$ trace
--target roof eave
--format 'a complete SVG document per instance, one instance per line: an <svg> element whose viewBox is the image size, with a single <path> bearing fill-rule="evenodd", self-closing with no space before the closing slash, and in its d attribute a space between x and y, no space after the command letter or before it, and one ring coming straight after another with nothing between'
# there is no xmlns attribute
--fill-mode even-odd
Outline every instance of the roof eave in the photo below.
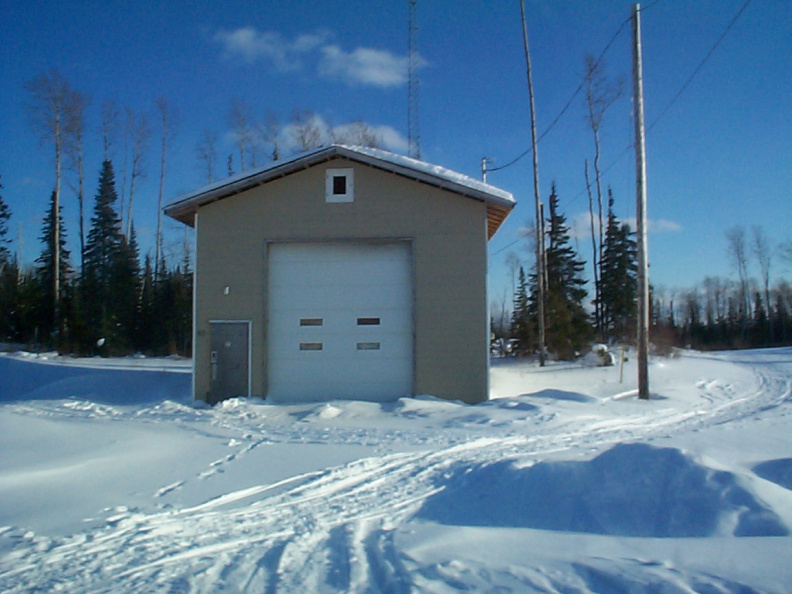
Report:
<svg viewBox="0 0 792 594"><path fill-rule="evenodd" d="M508 198L467 185L389 160L385 160L341 145L332 145L297 157L259 172L218 185L206 191L199 190L185 198L164 208L165 214L191 227L195 226L194 219L198 208L215 201L229 197L276 179L338 157L365 164L390 173L402 176L470 198L484 202L487 206L488 230L488 238L491 238L516 204L509 193Z"/></svg>

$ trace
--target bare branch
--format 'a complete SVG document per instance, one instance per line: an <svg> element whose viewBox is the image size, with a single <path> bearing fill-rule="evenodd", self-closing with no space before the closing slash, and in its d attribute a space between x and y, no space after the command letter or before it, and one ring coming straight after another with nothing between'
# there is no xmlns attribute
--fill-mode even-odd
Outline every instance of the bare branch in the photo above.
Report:
<svg viewBox="0 0 792 594"><path fill-rule="evenodd" d="M103 152L103 160L110 160L110 149L118 133L119 128L120 110L114 100L105 100L102 105L102 130Z"/></svg>
<svg viewBox="0 0 792 594"><path fill-rule="evenodd" d="M258 140L256 130L256 119L249 104L243 100L234 97L229 113L228 118L229 124L235 135L235 141L239 150L240 164L241 171L245 171L246 167L246 155L250 156L251 166L256 167L256 158L258 146Z"/></svg>
<svg viewBox="0 0 792 594"><path fill-rule="evenodd" d="M217 141L217 134L207 129L204 129L202 135L199 139L195 148L201 169L205 170L207 183L212 183L214 166L217 155L216 147Z"/></svg>
<svg viewBox="0 0 792 594"><path fill-rule="evenodd" d="M292 113L292 137L299 151L303 152L323 146L322 138L322 130L319 124L318 119L311 110L306 110L302 111L295 109Z"/></svg>

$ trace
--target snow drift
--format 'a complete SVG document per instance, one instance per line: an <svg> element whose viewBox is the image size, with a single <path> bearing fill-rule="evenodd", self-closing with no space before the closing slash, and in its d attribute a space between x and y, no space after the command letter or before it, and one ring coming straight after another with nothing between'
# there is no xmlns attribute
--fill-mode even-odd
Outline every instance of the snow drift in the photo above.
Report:
<svg viewBox="0 0 792 594"><path fill-rule="evenodd" d="M443 478L440 492L428 498L418 513L418 517L445 524L526 528L618 536L672 538L723 536L784 536L789 533L778 516L741 485L734 474L702 466L678 449L658 448L644 444L619 444L588 462L540 462L527 468L520 468L508 460L474 467L463 464L448 478Z"/></svg>
<svg viewBox="0 0 792 594"><path fill-rule="evenodd" d="M189 361L81 361L0 356L0 587L1 591L182 592L447 592L456 591L619 592L788 592L792 583L792 493L791 489L792 349L713 354L685 353L679 359L653 360L650 371L653 399L646 403L635 398L635 367L629 362L622 385L618 369L556 364L541 369L520 361L499 361L491 370L492 400L473 407L426 396L389 403L352 402L276 405L257 399L234 399L211 408L190 403Z"/></svg>

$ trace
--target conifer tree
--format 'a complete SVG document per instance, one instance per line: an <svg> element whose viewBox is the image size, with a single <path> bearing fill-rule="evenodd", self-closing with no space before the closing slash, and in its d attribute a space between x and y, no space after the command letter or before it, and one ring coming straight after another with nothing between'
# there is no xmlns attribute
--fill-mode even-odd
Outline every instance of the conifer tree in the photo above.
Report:
<svg viewBox="0 0 792 594"><path fill-rule="evenodd" d="M192 310L193 276L190 266L190 255L188 249L185 249L184 257L181 268L177 267L174 276L175 293L174 306L174 331L175 343L177 352L187 355L191 354L192 340Z"/></svg>
<svg viewBox="0 0 792 594"><path fill-rule="evenodd" d="M114 268L118 265L122 248L123 236L121 229L121 221L115 210L115 204L118 200L112 163L104 160L101 170L90 229L86 243L85 266L84 273L85 300L88 328L93 340L107 340L115 334L116 315L117 311L114 297L113 282L115 278Z"/></svg>
<svg viewBox="0 0 792 594"><path fill-rule="evenodd" d="M602 318L603 329L611 336L622 339L632 335L635 324L635 317L637 309L637 245L629 225L620 223L614 212L614 201L612 192L609 187L608 215L601 269L600 309Z"/></svg>
<svg viewBox="0 0 792 594"><path fill-rule="evenodd" d="M11 211L0 193L0 274L2 274L4 266L10 261L10 252L8 248L10 241L7 236L8 234L8 223L11 217ZM0 191L3 187L1 181L0 183Z"/></svg>
<svg viewBox="0 0 792 594"><path fill-rule="evenodd" d="M116 323L113 334L112 346L124 352L136 348L135 339L140 316L140 275L139 252L134 225L131 226L129 239L122 237L110 269L114 318Z"/></svg>
<svg viewBox="0 0 792 594"><path fill-rule="evenodd" d="M519 348L522 350L532 350L534 345L534 340L533 323L531 318L532 314L530 306L528 291L528 284L524 269L520 265L518 276L518 284L515 291L511 324L511 335L519 341Z"/></svg>
<svg viewBox="0 0 792 594"><path fill-rule="evenodd" d="M144 266L140 281L140 313L139 322L136 329L136 349L152 353L158 353L161 341L159 337L161 332L161 325L158 320L154 284L154 273L151 256L147 254L144 260Z"/></svg>
<svg viewBox="0 0 792 594"><path fill-rule="evenodd" d="M61 312L61 316L67 314L62 304L68 293L68 282L72 272L70 261L70 251L66 248L67 240L64 223L61 212L63 206L58 206L58 212L56 217L56 194L53 190L50 200L50 204L44 219L40 239L44 246L41 255L36 260L36 275L40 289L40 295L44 300L36 304L41 322L41 328L47 335L60 329L55 324L65 321L56 319L56 308ZM60 275L59 282L55 284L54 277L56 273ZM54 289L57 285L60 295L54 296ZM59 245L54 245L57 236ZM56 256L59 261L56 266ZM55 233L56 224L58 229Z"/></svg>
<svg viewBox="0 0 792 594"><path fill-rule="evenodd" d="M573 358L584 350L593 333L583 302L587 293L583 276L584 262L578 259L575 251L570 244L569 228L566 224L566 219L559 211L555 184L553 184L549 200L548 237L548 245L546 254L548 283L546 297L547 334L546 341L548 350L560 359L568 360ZM535 282L530 300L535 303L537 298Z"/></svg>
<svg viewBox="0 0 792 594"><path fill-rule="evenodd" d="M11 217L11 211L0 194L0 341L6 341L11 339L14 329L14 314L17 305L16 262L12 258L8 246L10 242L7 237L8 231L8 222ZM0 183L0 191L2 188L2 183Z"/></svg>

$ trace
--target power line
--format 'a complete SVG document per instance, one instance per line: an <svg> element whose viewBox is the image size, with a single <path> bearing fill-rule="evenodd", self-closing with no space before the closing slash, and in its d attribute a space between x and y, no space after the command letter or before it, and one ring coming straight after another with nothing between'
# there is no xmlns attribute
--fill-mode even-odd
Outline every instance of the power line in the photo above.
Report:
<svg viewBox="0 0 792 594"><path fill-rule="evenodd" d="M585 85L585 79L582 79L580 83L567 102L549 126L537 139L537 143L541 142L545 137L555 126L569 109ZM606 53L621 33L626 25L631 21L627 18L619 27L605 47L599 55L594 64L595 68L600 63ZM531 146L522 153L511 161L504 165L486 170L488 172L498 171L506 168L514 164L533 151ZM662 0L656 0L653 5Z"/></svg>
<svg viewBox="0 0 792 594"><path fill-rule="evenodd" d="M746 1L710 49L702 60L662 112L652 123L648 128L647 132L651 131L652 129L665 115L698 74L702 68L709 59L742 14L746 9L752 0L746 0Z"/></svg>
<svg viewBox="0 0 792 594"><path fill-rule="evenodd" d="M752 0L746 0L745 2L709 50L677 92L661 112L659 116L653 120L646 130L646 134L649 134L655 126L670 110L670 109L700 72L706 63L746 9ZM625 155L634 148L634 144L629 144L623 150L602 172L603 175L609 171L624 158ZM587 191L583 189L570 200L569 205L573 204L578 199ZM657 0L640 11L642 12L652 7L662 0Z"/></svg>
<svg viewBox="0 0 792 594"><path fill-rule="evenodd" d="M707 62L753 0L746 0L707 53L663 110L658 117L654 119L647 129L647 135L666 114L696 77ZM583 81L550 126L538 139L539 142L547 135L568 109L581 90L585 81ZM609 171L624 158L627 153L634 148L634 144L629 144L624 149L602 172L603 175ZM631 19L631 18L623 22L599 56L595 64L599 62ZM501 170L512 165L531 152L531 147L506 165L486 170L489 172ZM523 240L520 238L490 254L490 258L502 252ZM568 205L573 204L586 193L585 187L569 201ZM663 0L656 0L640 10L645 12Z"/></svg>

